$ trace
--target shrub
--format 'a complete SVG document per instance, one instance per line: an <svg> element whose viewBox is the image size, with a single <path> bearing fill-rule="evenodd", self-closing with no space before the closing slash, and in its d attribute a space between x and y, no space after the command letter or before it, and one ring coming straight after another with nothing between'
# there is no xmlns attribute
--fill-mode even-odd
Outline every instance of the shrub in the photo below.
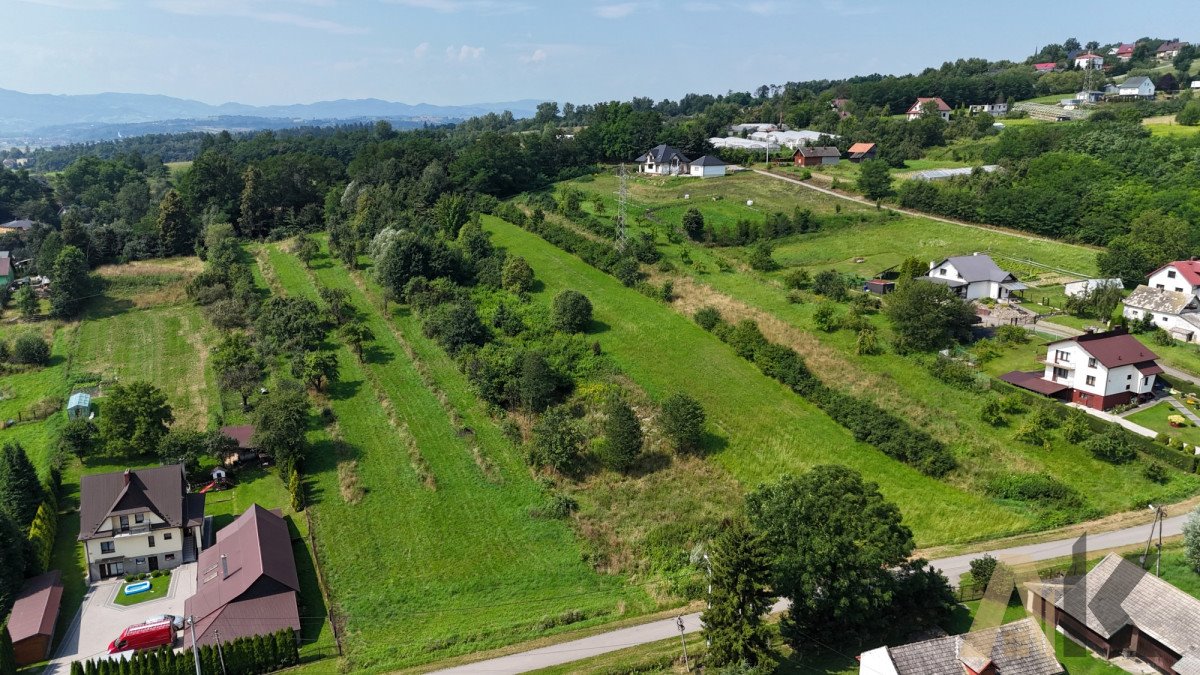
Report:
<svg viewBox="0 0 1200 675"><path fill-rule="evenodd" d="M999 326L995 331L995 337L998 342L1004 345L1017 345L1027 343L1030 339L1029 332L1020 326L1010 325Z"/></svg>
<svg viewBox="0 0 1200 675"><path fill-rule="evenodd" d="M555 296L552 305L552 322L555 328L563 332L570 333L582 332L591 321L593 309L592 304L585 295L575 290L568 289L560 292Z"/></svg>
<svg viewBox="0 0 1200 675"><path fill-rule="evenodd" d="M1027 418L1018 429L1014 435L1014 439L1020 442L1035 446L1040 446L1044 444L1046 438L1044 429L1032 418Z"/></svg>
<svg viewBox="0 0 1200 675"><path fill-rule="evenodd" d="M1127 463L1135 458L1136 452L1125 431L1119 427L1114 426L1101 434L1095 435L1085 443L1085 447L1098 459L1115 464Z"/></svg>
<svg viewBox="0 0 1200 675"><path fill-rule="evenodd" d="M561 519L567 518L573 513L578 510L578 502L573 498L567 495L555 494L549 500L544 510L543 515L550 518Z"/></svg>
<svg viewBox="0 0 1200 675"><path fill-rule="evenodd" d="M511 255L506 258L502 271L502 284L504 288L517 294L529 292L532 288L534 280L533 270L524 258L515 255Z"/></svg>
<svg viewBox="0 0 1200 675"><path fill-rule="evenodd" d="M641 273L637 261L632 258L627 257L623 257L613 264L609 272L626 286L633 286L641 277Z"/></svg>
<svg viewBox="0 0 1200 675"><path fill-rule="evenodd" d="M1000 401L1002 411L1007 414L1018 414L1026 411L1025 399L1019 392L1014 392L1003 397Z"/></svg>
<svg viewBox="0 0 1200 675"><path fill-rule="evenodd" d="M990 397L981 410L981 420L990 425L996 427L1002 426L1006 424L1007 420L1003 414L1003 410L999 400Z"/></svg>
<svg viewBox="0 0 1200 675"><path fill-rule="evenodd" d="M739 356L748 360L754 361L756 351L767 344L767 340L760 331L756 323L750 319L744 319L736 324L725 340Z"/></svg>
<svg viewBox="0 0 1200 675"><path fill-rule="evenodd" d="M814 312L813 318L815 327L824 332L832 332L837 329L838 325L836 318L836 306L832 303L827 301L819 304Z"/></svg>
<svg viewBox="0 0 1200 675"><path fill-rule="evenodd" d="M986 588L996 569L998 564L998 560L989 554L985 554L979 558L971 560L969 564L972 577L976 588Z"/></svg>
<svg viewBox="0 0 1200 675"><path fill-rule="evenodd" d="M861 329L857 335L855 347L856 354L861 356L876 355L882 353L883 349L878 338L877 332L872 325Z"/></svg>
<svg viewBox="0 0 1200 675"><path fill-rule="evenodd" d="M661 299L666 302L671 302L675 299L673 281L667 280L662 283L660 294Z"/></svg>
<svg viewBox="0 0 1200 675"><path fill-rule="evenodd" d="M787 292L786 299L791 304L802 304L805 300L803 292L796 289L792 289Z"/></svg>
<svg viewBox="0 0 1200 675"><path fill-rule="evenodd" d="M772 257L773 250L770 243L765 240L761 240L752 247L748 261L752 269L762 272L772 271L778 269L779 265Z"/></svg>
<svg viewBox="0 0 1200 675"><path fill-rule="evenodd" d="M693 317L698 325L707 331L712 331L717 324L722 322L722 318L718 309L709 305L696 311Z"/></svg>
<svg viewBox="0 0 1200 675"><path fill-rule="evenodd" d="M46 340L36 333L23 333L14 340L10 358L13 362L19 364L44 366L48 364L50 359L50 346Z"/></svg>
<svg viewBox="0 0 1200 675"><path fill-rule="evenodd" d="M976 371L969 365L960 361L939 354L933 359L928 362L927 367L931 374L943 382L962 389L968 389L974 386L976 379Z"/></svg>
<svg viewBox="0 0 1200 675"><path fill-rule="evenodd" d="M1063 426L1063 438L1069 442L1078 444L1084 442L1092 432L1086 414L1076 409L1072 409L1068 414L1065 424Z"/></svg>
<svg viewBox="0 0 1200 675"><path fill-rule="evenodd" d="M1148 462L1143 469L1143 476L1155 484L1166 484L1169 480L1169 476L1167 471L1164 466L1156 462Z"/></svg>
<svg viewBox="0 0 1200 675"><path fill-rule="evenodd" d="M842 274L833 269L828 269L820 272L815 276L812 283L813 291L833 301L841 301L845 300L848 294L846 281Z"/></svg>
<svg viewBox="0 0 1200 675"><path fill-rule="evenodd" d="M806 269L798 268L787 273L784 277L784 282L788 289L808 289L813 283L810 273Z"/></svg>
<svg viewBox="0 0 1200 675"><path fill-rule="evenodd" d="M706 416L703 408L699 402L684 393L675 393L666 399L662 404L661 425L664 433L673 443L677 451L684 452L692 451L698 448L702 437Z"/></svg>
<svg viewBox="0 0 1200 675"><path fill-rule="evenodd" d="M584 439L574 418L564 406L557 406L546 411L534 426L533 433L533 450L531 460L536 466L549 466L563 473L570 473L576 466Z"/></svg>
<svg viewBox="0 0 1200 675"><path fill-rule="evenodd" d="M985 490L996 498L1028 501L1061 508L1082 506L1083 502L1082 497L1073 489L1050 476L1030 473L1032 474L1010 474L988 481Z"/></svg>

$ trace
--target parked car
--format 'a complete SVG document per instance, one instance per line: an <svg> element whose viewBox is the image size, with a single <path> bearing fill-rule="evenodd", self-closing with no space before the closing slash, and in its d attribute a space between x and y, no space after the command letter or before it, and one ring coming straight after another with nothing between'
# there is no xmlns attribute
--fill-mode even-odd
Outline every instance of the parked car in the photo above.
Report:
<svg viewBox="0 0 1200 675"><path fill-rule="evenodd" d="M171 620L162 620L157 622L140 624L128 627L122 631L119 637L110 643L108 650L109 655L127 651L140 651L173 644L175 635L175 628Z"/></svg>

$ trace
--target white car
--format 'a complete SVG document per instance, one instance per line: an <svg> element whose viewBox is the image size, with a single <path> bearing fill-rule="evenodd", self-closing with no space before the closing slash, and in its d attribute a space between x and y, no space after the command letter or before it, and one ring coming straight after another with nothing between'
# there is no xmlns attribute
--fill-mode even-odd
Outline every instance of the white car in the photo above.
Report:
<svg viewBox="0 0 1200 675"><path fill-rule="evenodd" d="M176 630L181 630L184 626L184 617L173 615L156 615L147 618L145 622L147 624L155 623L167 620L170 620Z"/></svg>

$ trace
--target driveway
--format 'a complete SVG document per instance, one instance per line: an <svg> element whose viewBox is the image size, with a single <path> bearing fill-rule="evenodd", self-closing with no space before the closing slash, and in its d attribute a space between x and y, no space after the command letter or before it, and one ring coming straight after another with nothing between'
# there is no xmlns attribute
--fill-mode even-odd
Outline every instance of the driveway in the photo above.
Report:
<svg viewBox="0 0 1200 675"><path fill-rule="evenodd" d="M162 614L184 615L184 601L195 593L196 579L195 563L188 563L173 569L168 594L162 598L126 607L116 605L113 600L123 587L122 579L105 580L90 586L79 611L73 619L57 650L53 659L43 672L43 675L69 675L71 661L103 657L107 655L107 646L125 627L143 622L147 617Z"/></svg>

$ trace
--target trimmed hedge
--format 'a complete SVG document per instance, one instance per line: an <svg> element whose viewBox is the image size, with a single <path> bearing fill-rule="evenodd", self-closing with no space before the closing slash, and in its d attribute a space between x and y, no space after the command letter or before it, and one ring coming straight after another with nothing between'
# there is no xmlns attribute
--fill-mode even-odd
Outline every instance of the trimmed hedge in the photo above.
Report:
<svg viewBox="0 0 1200 675"><path fill-rule="evenodd" d="M289 628L270 635L239 638L221 645L221 656L213 645L200 646L199 653L202 673L222 673L221 657L224 661L225 671L228 675L259 675L299 664L298 643L293 629ZM155 650L131 653L127 660L111 661L104 659L82 662L76 661L71 664L70 675L181 675L194 673L194 658L191 650L174 651L165 646Z"/></svg>

